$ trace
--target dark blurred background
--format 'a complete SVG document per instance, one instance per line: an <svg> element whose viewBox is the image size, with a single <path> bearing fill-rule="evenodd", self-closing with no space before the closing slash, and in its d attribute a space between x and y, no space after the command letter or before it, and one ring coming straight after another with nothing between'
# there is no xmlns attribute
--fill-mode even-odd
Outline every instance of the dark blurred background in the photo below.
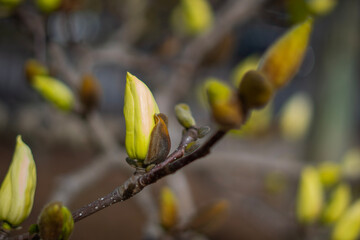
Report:
<svg viewBox="0 0 360 240"><path fill-rule="evenodd" d="M213 20L206 29L188 33L186 24L174 13L181 5L181 0L120 0L116 1L78 0L63 0L53 9L41 11L41 1L23 1L15 6L0 0L0 180L5 175L13 153L16 135L20 134L32 150L37 165L38 183L33 210L23 229L14 233L24 232L36 219L43 206L51 200L61 200L73 211L111 191L130 176L133 169L125 163L124 139L125 127L122 110L126 71L130 72L146 83L153 92L160 108L170 118L170 133L174 150L181 136L181 129L174 116L173 107L177 102L185 102L190 105L198 125L209 125L216 128L204 103L202 85L208 77L216 77L232 85L236 82L236 70L244 66L244 61L250 56L261 56L270 44L294 24L304 19L309 12L315 14L315 23L310 43L303 64L295 78L277 94L270 106L251 117L244 131L234 131L216 146L211 155L188 166L179 173L160 181L134 198L106 209L76 224L72 239L149 239L165 237L158 223L158 200L161 187L166 185L173 189L179 200L181 221L185 221L199 209L224 198L228 203L226 218L216 214L213 221L222 223L208 225L195 239L303 239L303 231L296 222L295 211L297 184L302 165L330 161L340 165L349 150L357 149L359 142L359 85L360 2L356 0L336 1L323 1L326 7L310 9L311 1L295 0L225 0L207 0ZM86 118L72 112L61 112L43 99L26 80L24 66L28 59L36 59L48 67L52 76L66 83L77 95L83 74L92 74L98 80L102 92L98 108ZM310 229L310 239L327 239L330 229ZM194 5L196 15L201 18L207 10ZM293 111L286 111L286 105L292 101ZM331 2L336 4L327 8L326 2Z"/></svg>

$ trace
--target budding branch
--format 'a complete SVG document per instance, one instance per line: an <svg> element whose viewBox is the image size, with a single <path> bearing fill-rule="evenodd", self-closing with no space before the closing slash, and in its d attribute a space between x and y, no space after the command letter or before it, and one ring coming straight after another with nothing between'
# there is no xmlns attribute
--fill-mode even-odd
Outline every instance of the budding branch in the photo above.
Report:
<svg viewBox="0 0 360 240"><path fill-rule="evenodd" d="M147 172L136 171L125 183L118 187L113 191L105 196L98 199L76 210L72 213L74 221L77 222L99 211L116 203L124 201L134 196L147 186L170 174L174 173L188 164L209 154L211 147L219 141L223 137L224 137L227 131L223 130L219 130L213 135L200 147L195 151L188 155L184 155L187 145L199 139L197 128L190 128L184 131L180 144L177 149L163 161ZM39 239L39 236L35 234L30 236L28 232L24 234L16 236L12 238L4 238L11 240Z"/></svg>

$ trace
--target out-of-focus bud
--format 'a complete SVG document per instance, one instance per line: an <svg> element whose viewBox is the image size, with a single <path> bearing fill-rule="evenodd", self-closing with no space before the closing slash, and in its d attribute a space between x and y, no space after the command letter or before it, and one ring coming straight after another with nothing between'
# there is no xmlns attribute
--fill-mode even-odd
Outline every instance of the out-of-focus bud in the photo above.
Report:
<svg viewBox="0 0 360 240"><path fill-rule="evenodd" d="M242 107L235 94L227 85L215 79L211 79L207 81L205 86L207 94L210 107L212 111L212 114L216 122L222 127L230 129L233 128L237 128L243 123L244 119Z"/></svg>
<svg viewBox="0 0 360 240"><path fill-rule="evenodd" d="M313 110L313 105L308 95L304 93L297 93L289 99L283 107L281 111L280 118L280 128L282 136L286 139L290 141L296 141L300 140L304 138L308 132L309 127L312 120Z"/></svg>
<svg viewBox="0 0 360 240"><path fill-rule="evenodd" d="M341 176L341 169L339 165L335 163L331 162L323 162L319 165L318 170L321 182L325 187L330 187L337 183L340 180Z"/></svg>
<svg viewBox="0 0 360 240"><path fill-rule="evenodd" d="M79 91L80 100L84 107L85 112L87 113L91 111L98 106L100 98L101 93L101 89L99 84L97 80L93 75L89 74L88 74L82 77L81 83Z"/></svg>
<svg viewBox="0 0 360 240"><path fill-rule="evenodd" d="M254 70L251 70L245 74L239 86L238 91L238 95L245 105L247 109L260 108L264 107L270 100L273 94L273 89L272 85L266 78L262 73Z"/></svg>
<svg viewBox="0 0 360 240"><path fill-rule="evenodd" d="M33 80L31 84L33 88L41 94L47 101L51 103L58 108L64 111L69 111L73 109L75 100L74 101L74 96L70 88L60 81L54 78L47 76L38 75L34 77L33 76Z"/></svg>
<svg viewBox="0 0 360 240"><path fill-rule="evenodd" d="M170 150L171 146L170 136L169 135L167 125L167 120L168 122L166 115L165 115L161 113L159 114L155 114L154 117L155 121L155 125L151 133L149 148L146 157L144 161L145 164L159 163L163 161L167 156Z"/></svg>
<svg viewBox="0 0 360 240"><path fill-rule="evenodd" d="M29 215L32 209L35 190L36 188L36 168L30 148L22 141L21 136L18 136L15 150L12 162L3 182L0 189L0 222L5 221L14 226L20 225Z"/></svg>
<svg viewBox="0 0 360 240"><path fill-rule="evenodd" d="M311 166L306 166L302 171L298 190L297 203L297 217L299 222L303 224L310 224L317 220L322 209L323 201L323 191L321 183L317 172L315 168Z"/></svg>
<svg viewBox="0 0 360 240"><path fill-rule="evenodd" d="M338 220L345 211L349 204L351 200L351 192L350 188L347 184L343 183L344 184L341 184L332 192L330 200L328 204L325 208L322 217L322 221L327 224L329 224L333 223Z"/></svg>
<svg viewBox="0 0 360 240"><path fill-rule="evenodd" d="M196 123L192 115L190 107L186 104L182 103L181 104L177 104L175 107L175 112L177 119L181 125L185 128L195 127Z"/></svg>
<svg viewBox="0 0 360 240"><path fill-rule="evenodd" d="M334 226L331 239L334 240L353 240L358 239L358 238L360 231L360 200L358 200L354 203L352 204L340 218Z"/></svg>
<svg viewBox="0 0 360 240"><path fill-rule="evenodd" d="M142 161L146 158L149 148L152 131L155 125L155 120L154 116L159 113L159 109L151 92L145 84L137 78L129 73L127 73L126 80L127 80L126 84L124 104L124 113L126 125L126 136L125 143L128 156L132 159L136 159Z"/></svg>
<svg viewBox="0 0 360 240"><path fill-rule="evenodd" d="M259 64L260 58L258 55L251 55L247 57L238 64L235 67L232 73L231 78L234 85L234 86L238 87L240 85L241 81L246 73L251 70L255 70L257 69Z"/></svg>
<svg viewBox="0 0 360 240"><path fill-rule="evenodd" d="M181 0L181 4L175 8L172 17L172 22L174 27L178 32L183 33L190 35L195 35L203 32L210 28L213 22L213 13L210 5L207 0Z"/></svg>
<svg viewBox="0 0 360 240"><path fill-rule="evenodd" d="M74 223L72 215L70 211L64 206L59 202L54 202L47 205L42 211L39 217L38 222L39 234L42 240L65 240L69 239L74 227Z"/></svg>
<svg viewBox="0 0 360 240"><path fill-rule="evenodd" d="M283 86L292 79L297 72L302 62L307 48L310 35L312 29L313 21L310 17L307 20L297 25L291 29L284 35L273 44L267 51L261 60L259 65L258 70L265 74L267 78L273 85L277 89Z"/></svg>
<svg viewBox="0 0 360 240"><path fill-rule="evenodd" d="M161 225L167 230L173 228L177 224L178 218L178 205L176 197L170 188L166 187L165 187L161 190L160 201L160 217Z"/></svg>
<svg viewBox="0 0 360 240"><path fill-rule="evenodd" d="M50 13L56 10L61 6L62 0L36 0L36 5L40 10L41 11L45 13Z"/></svg>
<svg viewBox="0 0 360 240"><path fill-rule="evenodd" d="M355 179L359 179L360 177L360 149L356 148L355 148L348 150L343 157L341 161L341 165L342 173L346 178Z"/></svg>
<svg viewBox="0 0 360 240"><path fill-rule="evenodd" d="M307 0L305 1L309 9L313 14L318 15L325 15L329 13L333 10L337 3L337 0Z"/></svg>
<svg viewBox="0 0 360 240"><path fill-rule="evenodd" d="M49 73L48 69L42 64L36 60L34 59L29 59L31 60L27 60L25 64L25 74L27 78L27 80L31 83L34 77L38 75L48 75Z"/></svg>
<svg viewBox="0 0 360 240"><path fill-rule="evenodd" d="M281 174L276 172L271 172L273 173L270 173L266 176L264 184L267 192L273 195L277 195L283 193L287 186L287 181L284 175Z"/></svg>
<svg viewBox="0 0 360 240"><path fill-rule="evenodd" d="M224 221L226 217L227 213L229 209L229 205L228 201L224 200L220 200L216 202L206 206L202 208L197 212L195 214L189 221L186 227L184 228L194 230L198 232L205 233L209 233L217 229Z"/></svg>

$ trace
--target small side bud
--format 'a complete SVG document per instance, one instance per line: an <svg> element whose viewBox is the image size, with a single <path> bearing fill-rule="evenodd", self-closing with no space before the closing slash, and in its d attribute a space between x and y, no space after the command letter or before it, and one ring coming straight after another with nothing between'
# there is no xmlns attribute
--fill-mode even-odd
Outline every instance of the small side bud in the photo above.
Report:
<svg viewBox="0 0 360 240"><path fill-rule="evenodd" d="M238 95L245 105L247 109L260 108L264 107L270 100L273 94L273 89L272 85L266 78L263 74L257 71L252 70L246 73L243 78L239 86L238 91Z"/></svg>
<svg viewBox="0 0 360 240"><path fill-rule="evenodd" d="M333 240L357 240L360 234L360 200L357 200L356 202L352 204L340 218L334 226L331 238Z"/></svg>
<svg viewBox="0 0 360 240"><path fill-rule="evenodd" d="M337 164L333 162L327 161L325 161L320 164L318 168L319 175L321 182L322 183L324 187L328 187L329 188L333 186L338 183L341 178L341 167Z"/></svg>
<svg viewBox="0 0 360 240"><path fill-rule="evenodd" d="M297 217L300 223L306 224L310 224L316 221L321 211L323 203L323 191L321 183L317 172L314 167L308 166L303 169L301 174L299 186L298 190L297 203Z"/></svg>
<svg viewBox="0 0 360 240"><path fill-rule="evenodd" d="M297 25L291 29L283 36L272 45L267 51L262 59L258 68L258 70L265 74L267 78L273 85L275 89L277 89L283 86L292 79L297 72L302 62L307 48L310 35L312 29L313 21L310 17L307 20Z"/></svg>
<svg viewBox="0 0 360 240"><path fill-rule="evenodd" d="M198 138L202 138L206 136L210 131L211 130L210 127L206 126L203 126L197 129L198 133Z"/></svg>
<svg viewBox="0 0 360 240"><path fill-rule="evenodd" d="M34 59L29 59L31 60L27 60L25 64L25 73L27 80L31 83L34 77L38 75L48 75L49 73L48 69L42 64L36 60Z"/></svg>
<svg viewBox="0 0 360 240"><path fill-rule="evenodd" d="M0 188L0 221L6 221L14 227L19 226L29 215L32 209L35 190L36 188L36 168L30 148L22 141L21 136L18 136L15 150L11 165Z"/></svg>
<svg viewBox="0 0 360 240"><path fill-rule="evenodd" d="M349 204L350 204L351 198L351 190L348 184L343 183L336 187L336 189L332 192L329 203L326 206L322 216L322 221L327 224L331 224L337 221L345 211Z"/></svg>
<svg viewBox="0 0 360 240"><path fill-rule="evenodd" d="M239 126L244 122L244 117L242 111L242 107L239 102L233 91L225 84L219 81L213 79L208 81L205 85L209 103L210 107L212 111L212 114L216 122L221 126L228 129L241 127Z"/></svg>
<svg viewBox="0 0 360 240"><path fill-rule="evenodd" d="M176 224L178 220L178 205L177 200L175 195L170 188L166 187L162 189L160 197L160 220L161 224L164 229L168 230L174 227L175 227Z"/></svg>
<svg viewBox="0 0 360 240"><path fill-rule="evenodd" d="M259 56L254 54L247 57L235 66L235 67L232 71L231 78L234 85L234 86L238 87L240 84L244 76L248 71L255 70L257 69L259 64L260 58Z"/></svg>
<svg viewBox="0 0 360 240"><path fill-rule="evenodd" d="M38 92L49 102L61 110L65 111L69 111L73 109L75 101L74 96L70 88L60 81L54 78L47 76L38 75L33 78L32 87Z"/></svg>
<svg viewBox="0 0 360 240"><path fill-rule="evenodd" d="M177 119L182 126L187 129L196 125L196 123L192 115L190 107L186 104L182 103L181 104L177 104L175 107L175 111Z"/></svg>
<svg viewBox="0 0 360 240"><path fill-rule="evenodd" d="M74 227L74 223L71 212L64 206L59 202L54 202L47 205L42 211L39 217L38 222L39 234L42 240L65 240L69 239Z"/></svg>
<svg viewBox="0 0 360 240"><path fill-rule="evenodd" d="M80 100L83 105L85 113L89 113L90 112L99 105L101 90L100 86L97 80L93 75L89 74L82 76L82 78L81 83L79 91Z"/></svg>

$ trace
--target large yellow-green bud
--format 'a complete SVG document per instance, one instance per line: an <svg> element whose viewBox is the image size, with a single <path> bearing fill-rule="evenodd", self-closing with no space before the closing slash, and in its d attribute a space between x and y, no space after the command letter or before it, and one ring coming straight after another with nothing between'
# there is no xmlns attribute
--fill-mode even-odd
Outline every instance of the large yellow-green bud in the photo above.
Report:
<svg viewBox="0 0 360 240"><path fill-rule="evenodd" d="M360 232L360 200L357 200L353 205L346 210L346 211L340 218L334 227L333 230L331 238L333 240L357 240Z"/></svg>
<svg viewBox="0 0 360 240"><path fill-rule="evenodd" d="M306 224L310 224L317 220L322 209L323 201L323 191L319 176L315 168L310 166L303 168L301 175L298 191L297 202L297 216L300 223Z"/></svg>
<svg viewBox="0 0 360 240"><path fill-rule="evenodd" d="M125 143L127 154L131 159L144 160L147 155L150 143L152 131L155 125L155 120L154 115L159 113L159 109L151 92L145 84L136 77L127 72L124 105L124 113L126 125L126 134Z"/></svg>
<svg viewBox="0 0 360 240"><path fill-rule="evenodd" d="M338 220L345 211L349 204L351 200L351 190L349 185L344 183L336 187L336 189L332 192L330 200L325 209L322 216L322 221L327 224L329 224L333 223Z"/></svg>
<svg viewBox="0 0 360 240"><path fill-rule="evenodd" d="M261 60L258 70L265 74L267 78L273 85L277 89L283 86L292 79L292 78L297 72L302 62L307 48L310 35L312 28L313 22L314 21L310 18L305 21L297 25L291 29L283 36L274 43L267 51L264 56Z"/></svg>
<svg viewBox="0 0 360 240"><path fill-rule="evenodd" d="M37 90L47 101L51 103L58 108L65 111L70 111L74 106L75 101L74 96L70 88L60 81L56 79L49 76L39 75L33 77L31 84L35 90Z"/></svg>
<svg viewBox="0 0 360 240"><path fill-rule="evenodd" d="M34 196L36 185L36 168L30 148L22 141L21 136L18 136L15 150L12 162L3 182L0 189L0 222L5 221L13 226L18 226L28 217L32 209Z"/></svg>
<svg viewBox="0 0 360 240"><path fill-rule="evenodd" d="M55 202L47 205L42 211L39 217L38 222L39 234L42 240L65 240L69 239L74 227L74 221L71 212L64 206L59 202Z"/></svg>

